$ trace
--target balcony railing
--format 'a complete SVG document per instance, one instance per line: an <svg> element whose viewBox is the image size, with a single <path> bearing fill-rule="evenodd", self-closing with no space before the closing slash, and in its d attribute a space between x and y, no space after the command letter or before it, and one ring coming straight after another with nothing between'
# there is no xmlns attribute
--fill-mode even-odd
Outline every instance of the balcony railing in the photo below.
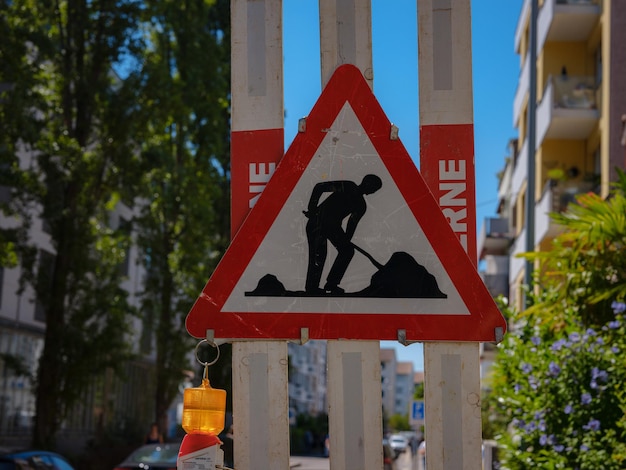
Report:
<svg viewBox="0 0 626 470"><path fill-rule="evenodd" d="M599 3L598 0L556 0L556 4L563 5L596 5Z"/></svg>
<svg viewBox="0 0 626 470"><path fill-rule="evenodd" d="M551 191L553 196L552 212L561 212L567 209L568 204L576 202L576 196L580 194L598 191L598 185L593 176L590 176L588 181L549 181L545 189Z"/></svg>
<svg viewBox="0 0 626 470"><path fill-rule="evenodd" d="M589 76L576 76L570 77L566 75L564 76L552 77L552 83L554 87L554 103L556 108L577 109L596 109L596 96L594 82L594 78Z"/></svg>
<svg viewBox="0 0 626 470"><path fill-rule="evenodd" d="M509 275L508 270L507 272L495 274L485 274L482 276L485 284L488 290L493 297L496 297L500 295L508 297L509 293Z"/></svg>
<svg viewBox="0 0 626 470"><path fill-rule="evenodd" d="M537 109L537 148L541 145L545 139L585 139L591 134L599 119L599 114L596 104L594 82L593 77L566 76L549 77L545 91Z"/></svg>
<svg viewBox="0 0 626 470"><path fill-rule="evenodd" d="M582 41L586 41L595 26L600 19L601 9L598 2L594 0L570 0L566 1L554 0L544 0L543 4L539 12L537 21L538 31L538 51L543 50L544 46L547 41L558 41L563 42Z"/></svg>
<svg viewBox="0 0 626 470"><path fill-rule="evenodd" d="M481 259L487 255L501 254L506 253L511 242L511 237L509 226L509 222L507 218L485 218L478 239L478 255Z"/></svg>
<svg viewBox="0 0 626 470"><path fill-rule="evenodd" d="M552 222L550 215L552 213L565 211L570 203L575 203L577 195L589 192L598 192L598 184L593 181L561 181L549 180L545 185L541 200L537 204L535 210L535 237L537 244L546 238L551 238L560 232L560 228Z"/></svg>

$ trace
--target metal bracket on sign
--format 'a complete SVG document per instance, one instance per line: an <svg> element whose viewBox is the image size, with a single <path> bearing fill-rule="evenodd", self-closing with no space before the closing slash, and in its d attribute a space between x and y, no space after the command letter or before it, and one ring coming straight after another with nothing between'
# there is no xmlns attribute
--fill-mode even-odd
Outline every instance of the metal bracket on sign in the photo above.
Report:
<svg viewBox="0 0 626 470"><path fill-rule="evenodd" d="M495 327L494 331L495 341L496 344L500 343L503 339L504 334L504 330L503 327Z"/></svg>
<svg viewBox="0 0 626 470"><path fill-rule="evenodd" d="M213 329L207 329L206 331L206 335L205 339L211 344L219 345L231 342L234 341L231 339L226 339L222 338L218 339L215 339L215 333Z"/></svg>
<svg viewBox="0 0 626 470"><path fill-rule="evenodd" d="M417 341L407 340L406 334L406 330L404 329L401 329L397 330L397 341L405 346L407 346L411 344L419 342L420 341Z"/></svg>
<svg viewBox="0 0 626 470"><path fill-rule="evenodd" d="M303 345L309 341L309 328L303 327L304 328L300 328L300 338L298 339L292 339L288 341L296 344Z"/></svg>
<svg viewBox="0 0 626 470"><path fill-rule="evenodd" d="M398 140L399 138L399 129L396 125L392 124L391 123L390 136L390 140Z"/></svg>

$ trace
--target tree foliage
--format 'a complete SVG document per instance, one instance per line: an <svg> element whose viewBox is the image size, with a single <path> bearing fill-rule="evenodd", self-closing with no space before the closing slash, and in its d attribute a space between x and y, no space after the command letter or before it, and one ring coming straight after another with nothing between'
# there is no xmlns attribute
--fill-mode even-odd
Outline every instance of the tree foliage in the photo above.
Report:
<svg viewBox="0 0 626 470"><path fill-rule="evenodd" d="M592 194L580 196L577 205L570 205L566 213L552 216L566 230L554 240L554 251L525 254L528 258L537 261L537 284L542 287L533 294L533 305L524 312L509 312L511 329L499 349L492 381L492 390L487 404L499 444L503 447L503 469L521 469L531 467L545 469L617 469L626 467L626 395L622 387L626 379L626 326L625 311L626 279L624 275L626 228L624 221L626 204L626 180L620 172L620 181L607 201Z"/></svg>
<svg viewBox="0 0 626 470"><path fill-rule="evenodd" d="M109 224L107 206L114 190L122 184L131 149L125 133L124 104L121 100L111 66L129 46L129 33L135 26L139 12L139 2L128 0L89 2L76 0L47 2L17 0L3 3L4 44L2 48L2 82L11 84L11 90L3 95L2 111L3 165L13 188L12 210L21 218L21 236L16 240L25 285L31 286L46 318L45 342L38 372L34 445L50 448L63 417L77 400L94 375L104 368L119 364L129 351L124 339L128 326L127 315L131 311L120 283L119 270L129 239ZM28 235L28 228L36 221L43 221L45 231L49 232L52 255L47 256Z"/></svg>
<svg viewBox="0 0 626 470"><path fill-rule="evenodd" d="M570 315L569 309L574 309L574 313L586 324L590 325L608 322L613 316L611 305L615 299L623 299L626 295L626 258L623 254L626 243L626 175L618 170L619 179L609 199L605 200L593 192L577 196L577 204L570 204L565 212L552 214L553 220L565 228L565 232L555 238L551 251L527 253L525 257L538 263L538 283L544 290L541 297L524 313L538 316L559 328L565 325L565 315Z"/></svg>
<svg viewBox="0 0 626 470"><path fill-rule="evenodd" d="M229 136L229 3L224 0L98 0L55 0L47 2L28 0L0 0L0 28L3 38L0 48L0 189L11 187L10 202L0 202L0 210L14 222L0 233L0 264L20 264L24 292L34 291L33 299L45 315L44 347L37 376L36 421L33 446L52 448L60 423L98 373L109 367L117 368L130 357L136 333L130 330L130 315L143 316L145 346L157 348L157 377L154 395L156 417L163 418L187 366L186 356L192 346L184 327L184 317L226 246L228 238ZM146 275L140 313L130 306L121 268L131 243L139 243ZM112 220L112 210L123 203L137 214L131 225ZM49 237L49 254L41 250L42 241L30 238L31 228L40 222Z"/></svg>
<svg viewBox="0 0 626 470"><path fill-rule="evenodd" d="M402 431L409 431L412 429L409 420L408 414L403 415L399 414L394 414L389 417L388 424L389 428L397 432Z"/></svg>
<svg viewBox="0 0 626 470"><path fill-rule="evenodd" d="M144 202L135 223L139 235L138 242L146 258L147 276L143 297L144 329L154 329L158 368L155 391L155 418L163 424L168 407L176 394L191 342L183 324L186 315L226 247L229 239L229 99L230 70L229 1L184 0L180 2L150 2L144 12L147 48L140 67L130 75L128 80L137 84L138 94L137 120L144 126L145 137L141 144L141 175L138 182L139 195Z"/></svg>

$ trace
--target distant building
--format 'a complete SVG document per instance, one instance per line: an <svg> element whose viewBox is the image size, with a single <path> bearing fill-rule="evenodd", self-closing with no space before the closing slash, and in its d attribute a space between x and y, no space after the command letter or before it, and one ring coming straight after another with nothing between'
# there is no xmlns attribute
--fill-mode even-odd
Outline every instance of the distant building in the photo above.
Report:
<svg viewBox="0 0 626 470"><path fill-rule="evenodd" d="M396 370L395 403L394 404L394 414L403 415L407 415L409 414L414 392L414 371L412 362L398 362Z"/></svg>
<svg viewBox="0 0 626 470"><path fill-rule="evenodd" d="M395 413L396 393L396 377L397 365L395 349L389 348L381 348L380 352L381 372L382 403L383 413L387 418Z"/></svg>
<svg viewBox="0 0 626 470"><path fill-rule="evenodd" d="M493 296L505 296L511 306L523 309L527 266L525 260L516 256L522 252L550 250L552 240L563 230L551 220L550 213L564 211L577 194L591 192L606 197L616 176L615 167L624 168L626 164L624 127L626 108L626 46L626 2L619 0L540 0L536 20L536 61L531 63L531 0L524 0L514 37L514 48L520 59L520 73L513 104L513 124L519 135L509 142L509 154L499 175L497 217L486 219L478 238L478 256L481 261L483 279ZM481 373L484 378L494 357L493 345L485 343L481 347ZM528 162L534 162L534 178L528 180L532 167ZM535 103L530 100L531 90L537 90Z"/></svg>
<svg viewBox="0 0 626 470"><path fill-rule="evenodd" d="M536 36L536 63L530 61L530 47L531 1L524 0L515 35L515 50L520 56L520 74L513 105L513 123L518 132L518 138L511 141L511 151L500 177L498 217L486 220L479 242L479 258L487 263L486 280L491 281L494 274L508 274L508 299L517 308L523 307L523 289L526 266L525 260L516 257L520 252L549 250L551 241L561 229L550 220L549 213L563 211L578 193L594 192L606 198L616 176L615 167L625 168L622 117L626 111L626 88L623 84L626 71L626 2L618 0L539 0ZM529 161L535 161L534 192L529 194ZM532 248L527 246L527 228L532 220L534 242ZM529 146L529 124L535 128L534 147ZM530 103L529 96L534 86L536 90L536 102ZM507 292L498 279L496 293ZM536 83L531 83L531 70L535 70ZM508 261L508 267L499 261L503 255ZM530 214L527 209L527 198L532 200Z"/></svg>
<svg viewBox="0 0 626 470"><path fill-rule="evenodd" d="M289 343L288 347L289 361L289 399L290 415L294 416L300 414L316 415L322 412L327 412L326 375L326 341L309 341L302 345Z"/></svg>
<svg viewBox="0 0 626 470"><path fill-rule="evenodd" d="M0 267L0 441L17 445L29 443L33 429L35 413L35 390L33 380L36 376L43 347L46 324L45 312L33 289L28 285L22 290L19 285L22 266L10 268ZM134 337L128 339L136 348L141 358L125 365L127 380L121 380L110 371L103 371L101 379L88 390L77 407L65 419L58 437L59 441L83 442L93 436L98 428L115 423L128 423L133 419L144 424L154 420L151 402L144 399L144 392L154 381L154 339L148 330L144 330L141 319L132 318ZM139 295L145 273L139 260L139 249L133 245L126 254L126 260L120 268L121 285L129 294L129 304L139 307ZM36 216L29 232L30 242L37 247L36 267L39 273L52 268L56 254L49 233L47 223ZM109 224L113 229L129 226L133 215L132 210L121 203L110 214ZM4 216L0 211L0 228L15 228L21 221ZM0 202L10 203L12 196L11 188L0 186ZM21 153L21 165L34 165L32 154ZM109 400L113 392L116 400Z"/></svg>

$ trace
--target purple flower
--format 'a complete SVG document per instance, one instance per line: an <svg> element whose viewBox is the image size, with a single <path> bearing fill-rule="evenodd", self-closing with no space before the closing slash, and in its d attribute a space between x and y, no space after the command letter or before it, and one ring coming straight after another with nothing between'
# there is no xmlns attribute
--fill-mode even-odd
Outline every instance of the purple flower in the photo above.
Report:
<svg viewBox="0 0 626 470"><path fill-rule="evenodd" d="M554 377L558 376L561 371L561 369L559 365L553 361L549 364L549 374Z"/></svg>
<svg viewBox="0 0 626 470"><path fill-rule="evenodd" d="M621 313L625 311L626 311L626 305L624 302L620 302L614 301L613 303L612 301L611 307L615 313Z"/></svg>
<svg viewBox="0 0 626 470"><path fill-rule="evenodd" d="M548 442L548 437L544 434L543 433L540 437L539 441L540 445L545 446Z"/></svg>
<svg viewBox="0 0 626 470"><path fill-rule="evenodd" d="M620 326L620 322L617 320L616 320L608 323L608 328L613 329L618 329Z"/></svg>
<svg viewBox="0 0 626 470"><path fill-rule="evenodd" d="M572 413L573 409L572 405L571 404L567 404L564 409L564 413L568 415Z"/></svg>
<svg viewBox="0 0 626 470"><path fill-rule="evenodd" d="M569 335L569 340L574 343L577 342L579 342L581 338L580 334L578 332L574 332Z"/></svg>
<svg viewBox="0 0 626 470"><path fill-rule="evenodd" d="M532 375L530 375L528 379L529 384L531 388L531 389L536 390L538 387L537 379Z"/></svg>
<svg viewBox="0 0 626 470"><path fill-rule="evenodd" d="M604 370L600 370L599 368L595 367L593 368L592 369L592 378L595 379L599 379L605 383L608 379L608 373Z"/></svg>
<svg viewBox="0 0 626 470"><path fill-rule="evenodd" d="M584 405L591 403L592 398L590 394L588 393L583 393L581 397L581 403Z"/></svg>
<svg viewBox="0 0 626 470"><path fill-rule="evenodd" d="M563 339L559 339L552 344L551 349L553 351L560 351L566 343L567 342Z"/></svg>
<svg viewBox="0 0 626 470"><path fill-rule="evenodd" d="M531 342L536 346L537 346L541 343L541 339L539 337L535 336L534 335L531 339Z"/></svg>
<svg viewBox="0 0 626 470"><path fill-rule="evenodd" d="M589 447L587 445L583 444L580 446L580 450L584 452L588 451L589 449Z"/></svg>
<svg viewBox="0 0 626 470"><path fill-rule="evenodd" d="M521 368L522 370L525 374L529 374L532 370L532 365L531 365L527 363L522 363Z"/></svg>
<svg viewBox="0 0 626 470"><path fill-rule="evenodd" d="M596 431L600 429L600 421L592 418L587 424L583 426L583 429L592 431Z"/></svg>
<svg viewBox="0 0 626 470"><path fill-rule="evenodd" d="M620 351L619 347L615 346L612 346L611 351L616 354L618 354Z"/></svg>
<svg viewBox="0 0 626 470"><path fill-rule="evenodd" d="M564 450L564 446L560 444L558 444L554 446L554 450L558 453L562 452Z"/></svg>

